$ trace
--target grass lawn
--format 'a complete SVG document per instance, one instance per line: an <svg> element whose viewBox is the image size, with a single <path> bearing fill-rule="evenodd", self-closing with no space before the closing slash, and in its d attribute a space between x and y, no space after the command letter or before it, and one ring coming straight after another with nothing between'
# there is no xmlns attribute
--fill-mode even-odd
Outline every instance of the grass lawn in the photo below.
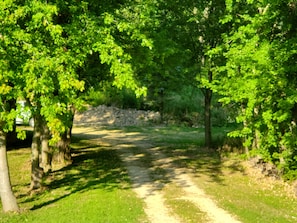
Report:
<svg viewBox="0 0 297 223"><path fill-rule="evenodd" d="M72 145L74 152L73 163L65 167L56 166L45 182L46 188L36 194L28 194L28 188L30 180L30 148L18 148L8 152L13 188L18 199L19 204L22 209L22 214L6 214L0 213L0 222L6 223L29 222L63 223L76 222L102 222L106 223L111 222L117 223L126 222L148 222L143 209L144 204L135 195L132 191L127 173L115 150L107 145L99 145L93 140L75 138ZM285 185L278 181L269 180L258 175L253 175L237 155L223 156L214 151L209 151L203 148L203 129L172 127L128 127L126 128L105 128L135 135L162 149L162 151L175 160L176 165L189 168L195 177L194 181L200 188L204 189L209 196L216 200L218 205L236 216L244 223L276 223L297 222L297 201L296 197L288 195ZM185 222L197 222L205 217L191 202L176 199L175 197L183 194L174 184L168 184L164 189L166 204L170 206L170 210L176 213ZM215 129L214 137L221 139L226 129ZM146 156L145 162L150 166L151 159Z"/></svg>
<svg viewBox="0 0 297 223"><path fill-rule="evenodd" d="M73 222L78 223L95 223L100 222L104 223L133 222L147 222L143 209L143 204L130 189L130 183L126 171L114 150L78 140L79 142L73 144L75 156L72 164L61 169L57 166L45 182L46 189L36 194L28 194L28 188L30 180L30 148L21 148L14 150L8 152L13 188L17 197L20 206L22 210L22 214L6 214L0 213L0 222L4 223L34 222L38 223L42 222L51 223L69 223Z"/></svg>

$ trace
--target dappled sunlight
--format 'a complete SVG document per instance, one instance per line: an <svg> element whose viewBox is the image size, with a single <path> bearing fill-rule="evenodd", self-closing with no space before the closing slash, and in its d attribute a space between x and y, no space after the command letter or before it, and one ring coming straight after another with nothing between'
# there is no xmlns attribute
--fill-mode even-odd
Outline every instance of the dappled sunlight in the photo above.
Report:
<svg viewBox="0 0 297 223"><path fill-rule="evenodd" d="M34 196L23 201L24 202L31 202L34 200L35 205L30 209L37 209L54 203L71 195L71 194L80 193L91 190L100 189L112 192L115 189L122 189L129 188L129 181L127 175L127 173L121 164L121 162L115 151L116 150L89 144L87 148L80 145L80 147L72 150L73 160L72 164L56 170L49 174L45 183L45 187L52 191L59 188L58 194L49 197L46 201L43 197L43 200L40 204L39 200L39 196Z"/></svg>
<svg viewBox="0 0 297 223"><path fill-rule="evenodd" d="M162 178L162 182L170 182L170 179L174 179L174 177L170 171L164 175L157 174L162 167L171 164L171 168L184 167L190 168L192 174L193 174L197 177L202 174L208 175L210 179L218 183L223 184L223 180L222 176L226 173L222 171L223 166L221 159L218 153L199 146L196 143L198 133L196 129L182 132L162 127L150 128L139 128L135 127L127 128L92 128L88 127L84 128L80 127L74 131L74 137L76 133L81 137L89 139L94 139L99 144L114 148L120 151L128 150L129 154L128 162L138 161L149 168L157 163L159 170L156 171L151 168L152 176L159 180ZM167 157L157 157L160 152L165 153ZM234 163L233 169L240 169L240 167L237 168ZM151 163L153 159L155 163ZM138 149L141 147L145 149ZM158 144L161 146L156 146Z"/></svg>

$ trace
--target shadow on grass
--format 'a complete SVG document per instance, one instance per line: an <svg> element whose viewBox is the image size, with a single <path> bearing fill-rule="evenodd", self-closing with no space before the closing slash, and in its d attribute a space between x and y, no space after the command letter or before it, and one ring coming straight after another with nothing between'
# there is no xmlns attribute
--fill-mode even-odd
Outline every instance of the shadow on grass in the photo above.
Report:
<svg viewBox="0 0 297 223"><path fill-rule="evenodd" d="M33 206L30 210L35 210L54 203L71 195L77 193L82 193L86 191L97 189L102 189L110 192L116 189L125 189L129 188L129 183L127 175L118 156L115 151L111 149L89 144L89 145L73 151L73 160L72 164L51 173L47 178L49 182L45 185L48 190L63 190L60 196L54 198ZM37 200L39 196L33 196L31 201ZM29 202L28 198L25 202ZM80 140L76 139L77 143Z"/></svg>
<svg viewBox="0 0 297 223"><path fill-rule="evenodd" d="M20 149L26 147L30 147L32 142L33 133L32 130L24 130L25 132L26 138L24 139L18 139L16 135L16 132L9 132L7 135L7 150L13 150Z"/></svg>
<svg viewBox="0 0 297 223"><path fill-rule="evenodd" d="M159 136L157 137L155 142L151 142L152 139L149 132L147 132L148 134L145 140L154 144L160 146L160 150L173 160L176 167L183 167L192 170L195 174L196 178L197 177L204 175L208 176L208 180L219 184L224 185L224 176L227 174L231 174L236 172L240 172L243 174L245 174L240 162L233 162L226 166L225 161L226 160L222 160L220 152L215 149L209 149L204 147L204 136L201 130L191 130L183 131L183 129L178 129L181 130L176 132L169 130L167 133L166 129L161 130L163 131L155 130L150 132L158 132ZM223 133L218 131L214 137L214 143L216 147L220 147L224 141L223 139L222 141ZM150 155L144 153L141 157L141 151L139 154L135 153L133 154L140 156L142 160L150 160L155 159L150 157ZM169 175L169 178L163 182L167 183L170 182L170 177L174 177L173 175ZM139 132L140 135L144 133ZM135 130L135 135L137 132ZM228 171L224 170L228 169Z"/></svg>
<svg viewBox="0 0 297 223"><path fill-rule="evenodd" d="M215 151L206 149L202 147L196 147L196 146L190 149L185 148L181 149L177 149L173 147L167 148L164 150L168 152L166 154L171 153L174 158L175 156L175 162L177 165L191 169L195 174L198 178L200 175L207 175L211 181L224 185L223 180L223 176L224 174L222 170L222 166L223 164L219 154Z"/></svg>

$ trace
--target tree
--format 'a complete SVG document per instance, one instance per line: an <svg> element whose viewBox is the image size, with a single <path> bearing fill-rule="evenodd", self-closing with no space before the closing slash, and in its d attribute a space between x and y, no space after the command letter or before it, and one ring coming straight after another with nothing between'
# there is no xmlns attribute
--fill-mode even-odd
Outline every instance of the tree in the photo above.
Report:
<svg viewBox="0 0 297 223"><path fill-rule="evenodd" d="M17 202L12 190L9 173L8 165L7 161L6 144L6 134L2 129L0 132L0 172L1 176L0 187L0 195L4 212L13 211L17 212L19 209Z"/></svg>
<svg viewBox="0 0 297 223"><path fill-rule="evenodd" d="M186 1L165 1L161 3L164 8L164 23L163 25L171 41L178 45L179 52L183 52L182 54L178 55L181 62L180 67L185 70L184 75L184 79L187 79L189 85L193 85L200 88L204 95L204 107L205 141L205 147L212 147L211 130L211 107L212 95L213 93L209 83L211 83L213 79L213 68L219 63L221 63L221 57L209 57L208 51L222 43L222 34L225 32L226 26L220 23L220 19L224 13L225 6L223 1L218 0L212 1L196 1L188 0Z"/></svg>
<svg viewBox="0 0 297 223"><path fill-rule="evenodd" d="M297 31L293 23L297 16L295 3L289 3L286 1L269 2L263 1L226 1L226 4L228 12L222 22L226 24L233 23L232 29L224 35L224 43L217 48L212 53L219 55L224 55L226 63L216 69L217 80L214 89L224 96L223 103L235 103L239 104L241 108L241 113L236 119L244 125L241 130L233 132L232 136L244 137L246 146L262 156L264 160L276 163L284 172L287 178L296 178L296 133L296 88L297 84L295 76L296 70L296 52L295 47L296 43Z"/></svg>
<svg viewBox="0 0 297 223"><path fill-rule="evenodd" d="M7 33L11 32L11 27L13 23L12 19L7 19L9 14L6 8L10 6L10 1L0 1L0 21L1 23L0 32L0 96L1 94L0 101L0 172L1 176L0 187L0 194L2 203L3 211L7 212L10 211L18 211L19 209L16 199L12 191L9 173L6 150L6 136L7 132L12 131L14 124L14 120L16 116L16 111L12 103L19 94L19 89L14 87L18 82L18 78L14 74L15 63L11 62L11 58L13 58L15 54L16 50L15 48L8 50L10 42L7 37Z"/></svg>
<svg viewBox="0 0 297 223"><path fill-rule="evenodd" d="M56 143L67 133L71 130L74 108L81 106L79 95L84 89L84 81L89 79L83 71L87 60L91 55L98 56L101 64L106 64L108 74L103 76L112 76L114 86L121 88L125 86L132 89L139 95L145 92L145 88L139 87L135 74L136 67L132 57L135 47L151 49L152 43L142 31L150 19L149 15L153 10L153 1L141 2L124 2L119 1L109 2L83 1L50 1L44 2L36 0L19 2L5 1L1 4L3 17L10 19L2 21L1 38L3 45L2 49L9 57L4 61L11 65L5 72L11 71L14 79L14 88L19 90L13 99L24 98L29 102L35 122L32 146L32 166L31 189L39 188L44 168L48 166L48 151L47 142ZM69 137L63 137L65 146L69 144ZM48 141L47 127L52 135ZM44 159L39 163L40 153ZM103 77L98 77L99 82Z"/></svg>

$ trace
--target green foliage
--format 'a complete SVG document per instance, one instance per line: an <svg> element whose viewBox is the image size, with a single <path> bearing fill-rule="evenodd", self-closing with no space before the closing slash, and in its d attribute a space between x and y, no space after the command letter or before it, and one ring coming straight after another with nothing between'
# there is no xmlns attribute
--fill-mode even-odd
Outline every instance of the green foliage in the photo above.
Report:
<svg viewBox="0 0 297 223"><path fill-rule="evenodd" d="M157 25L154 15L156 9L155 1L98 2L94 1L49 1L45 2L36 0L32 1L13 1L5 0L0 3L0 33L1 73L6 79L0 78L0 95L12 94L8 97L16 99L20 97L25 99L30 103L33 116L40 113L46 120L53 136L53 142L57 141L61 132L69 127L70 117L69 113L72 107L80 108L83 103L79 96L87 88L99 88L102 81L121 89L131 89L138 98L145 93L147 88L140 84L141 75L139 71L143 65L150 61L154 44L148 31ZM128 96L133 95L129 91Z"/></svg>
<svg viewBox="0 0 297 223"><path fill-rule="evenodd" d="M295 76L296 68L295 62L296 52L295 48L297 35L296 29L292 25L297 16L294 3L287 4L287 0L270 3L263 1L226 1L227 12L220 20L230 27L223 36L225 41L218 47L209 51L210 56L224 56L225 63L214 69L215 76L213 86L213 90L224 96L221 100L224 103L236 103L240 105L240 113L236 121L243 123L243 129L232 134L246 139L245 145L255 149L267 160L275 163L283 170L286 178L292 178L296 169L296 96L296 80Z"/></svg>
<svg viewBox="0 0 297 223"><path fill-rule="evenodd" d="M90 88L87 95L83 98L87 101L93 106L97 106L105 104L106 105L111 106L115 106L121 108L127 108L144 109L143 105L144 101L143 97L137 97L134 91L130 89L123 87L125 88L120 89L113 87L111 87L107 85L107 86L102 87L101 91Z"/></svg>

